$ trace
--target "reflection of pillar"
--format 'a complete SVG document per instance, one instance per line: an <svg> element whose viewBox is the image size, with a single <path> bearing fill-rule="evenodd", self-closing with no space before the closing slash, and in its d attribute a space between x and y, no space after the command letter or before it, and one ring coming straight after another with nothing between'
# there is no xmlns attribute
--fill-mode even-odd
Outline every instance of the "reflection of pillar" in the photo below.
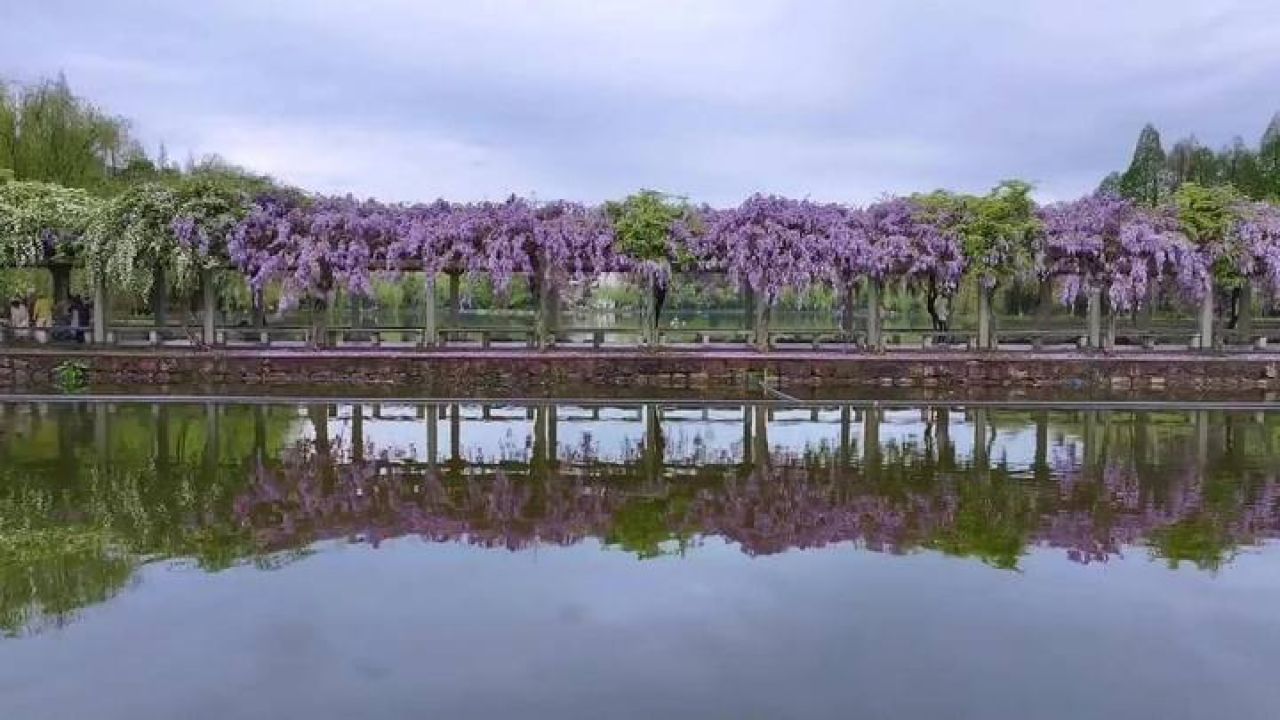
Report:
<svg viewBox="0 0 1280 720"><path fill-rule="evenodd" d="M1035 423L1035 445L1034 468L1038 478L1048 471L1048 411L1041 411L1036 414Z"/></svg>
<svg viewBox="0 0 1280 720"><path fill-rule="evenodd" d="M558 458L558 434L557 430L558 420L557 406L549 403L546 407L546 417L545 424L547 461L553 465L555 464Z"/></svg>
<svg viewBox="0 0 1280 720"><path fill-rule="evenodd" d="M742 408L742 460L743 464L750 465L753 461L752 407L744 405Z"/></svg>
<svg viewBox="0 0 1280 720"><path fill-rule="evenodd" d="M842 406L840 409L840 430L839 453L840 463L845 466L849 465L851 461L851 412L849 406Z"/></svg>
<svg viewBox="0 0 1280 720"><path fill-rule="evenodd" d="M427 461L429 465L434 466L438 459L438 436L439 408L437 404L430 403L425 406L424 411L425 419L427 430Z"/></svg>
<svg viewBox="0 0 1280 720"><path fill-rule="evenodd" d="M1203 468L1207 465L1209 454L1209 445L1210 415L1208 411L1201 410L1194 413L1194 425L1196 432L1196 459L1198 467Z"/></svg>
<svg viewBox="0 0 1280 720"><path fill-rule="evenodd" d="M1101 455L1102 443L1099 437L1099 424L1097 412L1092 410L1086 410L1084 414L1084 456L1088 467L1093 468L1097 467Z"/></svg>
<svg viewBox="0 0 1280 720"><path fill-rule="evenodd" d="M265 460L266 454L266 435L265 406L256 403L253 407L253 452L255 459L261 462Z"/></svg>
<svg viewBox="0 0 1280 720"><path fill-rule="evenodd" d="M157 469L167 470L169 459L169 410L167 405L161 404L152 404L152 410L155 428L155 445L154 449ZM161 471L160 476L161 481L166 480L165 473Z"/></svg>
<svg viewBox="0 0 1280 720"><path fill-rule="evenodd" d="M649 473L649 477L657 477L665 460L665 439L662 428L659 408L652 404L646 404L643 409L643 415L645 427L644 436L644 445L645 455L644 462Z"/></svg>
<svg viewBox="0 0 1280 720"><path fill-rule="evenodd" d="M220 424L219 414L217 405L211 402L205 404L205 442L203 464L203 469L207 472L213 472L219 464L221 448L219 428Z"/></svg>
<svg viewBox="0 0 1280 720"><path fill-rule="evenodd" d="M352 405L351 428L351 448L352 458L358 461L364 459L365 440L364 439L364 424L363 405L359 404Z"/></svg>
<svg viewBox="0 0 1280 720"><path fill-rule="evenodd" d="M770 461L770 449L768 435L768 410L767 406L756 404L754 408L755 425L754 430L754 444L753 459L755 464L763 466L768 465Z"/></svg>
<svg viewBox="0 0 1280 720"><path fill-rule="evenodd" d="M461 461L460 424L461 419L460 414L460 405L454 402L450 409L451 413L450 418L450 462L455 465Z"/></svg>
<svg viewBox="0 0 1280 720"><path fill-rule="evenodd" d="M535 467L540 466L545 460L547 456L546 444L547 434L546 430L547 420L546 405L539 405L534 408L535 413L532 434L532 455L529 460L531 465Z"/></svg>
<svg viewBox="0 0 1280 720"><path fill-rule="evenodd" d="M313 404L308 407L308 415L313 427L317 452L327 455L331 450L328 423L329 413L327 405L322 404Z"/></svg>
<svg viewBox="0 0 1280 720"><path fill-rule="evenodd" d="M987 413L986 408L979 407L974 409L972 416L973 422L973 465L984 468L989 464L988 447L988 436Z"/></svg>
<svg viewBox="0 0 1280 720"><path fill-rule="evenodd" d="M954 464L954 446L950 437L950 408L944 406L936 409L935 414L935 445L939 464L945 464L950 465Z"/></svg>
<svg viewBox="0 0 1280 720"><path fill-rule="evenodd" d="M874 407L866 408L863 420L863 462L865 467L870 468L878 467L880 460L880 410Z"/></svg>
<svg viewBox="0 0 1280 720"><path fill-rule="evenodd" d="M100 461L107 460L109 451L109 438L108 434L109 422L107 415L107 407L105 403L94 403L93 413L95 454Z"/></svg>

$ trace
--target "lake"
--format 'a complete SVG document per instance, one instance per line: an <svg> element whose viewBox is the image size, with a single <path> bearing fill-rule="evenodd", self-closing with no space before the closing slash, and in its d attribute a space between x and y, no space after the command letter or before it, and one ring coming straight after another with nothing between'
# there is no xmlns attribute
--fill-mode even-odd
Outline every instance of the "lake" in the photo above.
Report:
<svg viewBox="0 0 1280 720"><path fill-rule="evenodd" d="M1280 703L1280 461L1280 412L1200 406L773 404L589 401L515 405L498 402L370 403L323 400L308 404L0 402L0 718L812 718L1275 718Z"/></svg>

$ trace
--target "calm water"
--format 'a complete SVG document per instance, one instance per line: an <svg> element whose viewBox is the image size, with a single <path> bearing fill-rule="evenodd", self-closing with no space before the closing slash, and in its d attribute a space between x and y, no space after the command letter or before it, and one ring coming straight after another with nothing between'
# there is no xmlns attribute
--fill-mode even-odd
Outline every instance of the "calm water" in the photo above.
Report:
<svg viewBox="0 0 1280 720"><path fill-rule="evenodd" d="M1280 414L1177 410L1153 413L982 408L789 408L777 406L165 405L0 404L0 718L875 718L1274 718L1280 715L1280 466Z"/></svg>

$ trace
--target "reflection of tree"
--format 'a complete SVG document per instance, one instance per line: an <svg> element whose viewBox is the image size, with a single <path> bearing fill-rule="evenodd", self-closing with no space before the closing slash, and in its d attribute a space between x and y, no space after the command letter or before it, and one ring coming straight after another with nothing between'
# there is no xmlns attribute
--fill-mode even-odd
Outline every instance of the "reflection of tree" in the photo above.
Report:
<svg viewBox="0 0 1280 720"><path fill-rule="evenodd" d="M533 449L487 459L476 453L442 464L406 461L413 454L369 444L361 455L327 434L329 408L309 408L312 440L283 443L283 431L300 418L296 410L189 408L168 409L168 432L148 429L150 409L120 414L106 430L79 409L23 419L31 443L6 438L0 455L0 629L11 633L59 624L88 604L105 600L125 586L137 565L153 558L183 558L211 571L247 561L269 568L303 557L315 542L333 539L371 543L402 536L516 550L541 544L568 545L590 538L644 558L685 550L707 537L725 538L753 556L848 542L879 552L939 551L1013 569L1030 547L1058 548L1077 563L1101 562L1139 545L1169 563L1216 569L1229 562L1239 547L1280 536L1280 483L1269 450L1277 433L1271 423L1228 415L1188 424L1185 416L1131 415L1054 417L977 413L969 428L981 442L971 457L957 459L955 414L940 410L928 415L924 438L887 439L878 410L861 415L863 448L853 453L848 431L835 447L817 446L795 453L769 447L764 410L744 417L742 453L698 451L699 462L663 460L681 440L669 438L657 411L646 417L647 438L622 457L601 461L591 438L572 448L556 446L555 412L539 409ZM990 461L996 427L1005 438L1034 427L1035 459L1024 469Z"/></svg>

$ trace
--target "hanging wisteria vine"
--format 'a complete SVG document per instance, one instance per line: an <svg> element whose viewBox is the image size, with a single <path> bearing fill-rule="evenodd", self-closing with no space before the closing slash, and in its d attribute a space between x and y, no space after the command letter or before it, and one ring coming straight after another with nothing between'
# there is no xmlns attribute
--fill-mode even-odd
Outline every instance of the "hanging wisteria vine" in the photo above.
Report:
<svg viewBox="0 0 1280 720"><path fill-rule="evenodd" d="M648 190L602 207L512 197L502 202L391 204L345 197L321 197L280 189L259 193L196 178L173 185L143 184L105 201L52 184L0 182L0 264L27 267L79 256L114 289L146 293L157 276L180 289L191 286L204 270L230 266L244 274L255 291L278 285L287 303L331 301L335 292L369 295L376 275L412 272L468 274L487 277L501 291L517 276L552 286L605 273L628 273L660 297L672 271L723 272L770 304L785 290L825 285L846 293L857 283L895 284L923 293L936 328L946 327L944 306L967 276L988 288L1007 278L1039 278L1056 284L1060 300L1071 304L1090 288L1099 289L1117 311L1143 307L1163 292L1194 300L1213 288L1237 287L1246 280L1270 295L1280 294L1280 209L1275 204L1243 201L1226 193L1187 187L1174 204L1152 209L1102 193L1035 209L1024 183L1004 183L982 198L941 193L886 198L864 208L757 194L733 209L700 207Z"/></svg>

